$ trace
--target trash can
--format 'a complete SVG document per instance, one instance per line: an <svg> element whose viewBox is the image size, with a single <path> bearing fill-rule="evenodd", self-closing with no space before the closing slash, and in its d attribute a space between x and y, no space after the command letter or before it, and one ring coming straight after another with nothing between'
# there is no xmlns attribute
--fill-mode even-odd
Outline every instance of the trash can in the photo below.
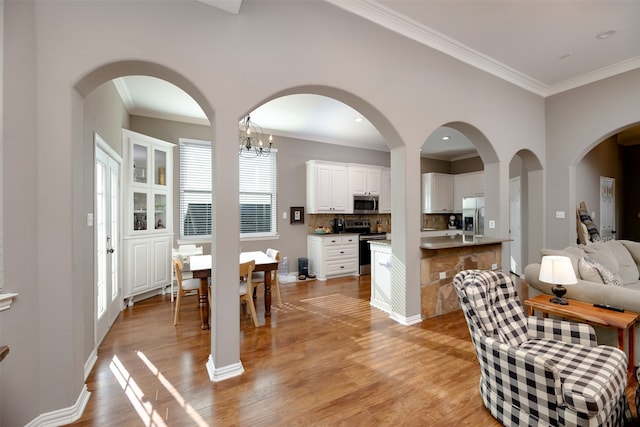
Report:
<svg viewBox="0 0 640 427"><path fill-rule="evenodd" d="M309 262L308 258L298 258L298 275L300 276L305 275L303 276L307 277L309 273Z"/></svg>

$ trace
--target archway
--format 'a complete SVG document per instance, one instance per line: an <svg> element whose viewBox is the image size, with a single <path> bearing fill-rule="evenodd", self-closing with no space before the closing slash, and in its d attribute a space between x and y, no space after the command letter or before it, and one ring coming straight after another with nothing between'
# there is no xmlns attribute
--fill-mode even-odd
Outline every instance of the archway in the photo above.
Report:
<svg viewBox="0 0 640 427"><path fill-rule="evenodd" d="M637 170L636 164L640 158L640 123L633 123L611 132L598 139L588 146L575 158L575 190L576 203L585 202L587 207L604 238L640 240L640 227L637 223L637 214L640 210L640 204L635 196L640 190L640 175ZM601 200L600 182L601 178L613 180L615 192L614 196L615 204L611 217L602 211ZM603 222L606 218L613 227L607 231L607 227Z"/></svg>
<svg viewBox="0 0 640 427"><path fill-rule="evenodd" d="M509 164L510 194L509 233L512 240L509 244L510 250L509 263L511 272L519 276L523 274L524 268L527 264L539 261L539 248L543 246L540 230L544 228L542 222L543 214L543 193L542 167L538 158L530 150L520 150L512 158Z"/></svg>
<svg viewBox="0 0 640 427"><path fill-rule="evenodd" d="M73 140L74 166L78 178L73 180L74 208L74 216L80 217L81 223L84 212L94 212L94 185L93 160L94 156L93 133L100 134L115 154L123 155L122 128L131 129L129 116L111 82L118 77L133 75L141 75L158 78L181 88L196 100L209 118L213 116L212 109L200 91L183 76L164 66L140 61L123 61L105 65L90 72L81 78L75 87L80 94L83 114L73 114L74 127L80 130L79 137ZM74 275L79 286L85 286L82 315L84 322L83 336L84 342L85 378L95 359L95 351L102 336L96 336L96 330L93 326L96 318L93 289L88 290L86 284L93 284L95 276L93 254L86 251L75 250L73 254ZM74 227L73 232L75 242L82 242L78 247L94 247L93 227ZM210 126L204 126L203 132L210 139L211 131ZM126 185L121 200L129 196ZM174 240L168 243L169 257ZM120 283L125 278L120 269ZM128 223L127 218L123 218L122 224ZM120 258L119 264L123 265L124 259Z"/></svg>

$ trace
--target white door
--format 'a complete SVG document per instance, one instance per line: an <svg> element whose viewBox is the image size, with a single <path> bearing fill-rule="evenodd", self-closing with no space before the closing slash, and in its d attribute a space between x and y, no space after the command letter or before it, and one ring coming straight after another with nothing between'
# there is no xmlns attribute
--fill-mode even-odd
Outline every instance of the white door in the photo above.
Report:
<svg viewBox="0 0 640 427"><path fill-rule="evenodd" d="M615 239L615 179L601 176L600 179L600 232L602 240L610 240Z"/></svg>
<svg viewBox="0 0 640 427"><path fill-rule="evenodd" d="M119 162L96 145L95 180L95 217L95 297L96 345L100 343L108 331L121 309L119 270L120 262L120 196L119 192L120 168Z"/></svg>
<svg viewBox="0 0 640 427"><path fill-rule="evenodd" d="M510 244L511 249L510 266L510 271L520 276L522 273L522 264L521 255L522 251L521 226L521 182L520 177L515 177L510 179L510 208L509 212L510 218L509 232L511 241Z"/></svg>

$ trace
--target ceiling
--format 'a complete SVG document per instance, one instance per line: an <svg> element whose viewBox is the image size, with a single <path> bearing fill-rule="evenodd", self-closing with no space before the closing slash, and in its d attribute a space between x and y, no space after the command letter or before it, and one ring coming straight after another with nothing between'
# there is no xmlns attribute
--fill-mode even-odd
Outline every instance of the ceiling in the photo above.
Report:
<svg viewBox="0 0 640 427"><path fill-rule="evenodd" d="M427 1L405 0L324 0L393 31L438 50L541 96L547 96L640 67L640 26L636 22L640 15L640 1L636 0L493 0L431 0ZM360 114L348 106L332 99L316 95L291 95L268 102L251 113L252 118L268 132L282 136L389 151L379 132L365 119L360 122L353 121ZM149 77L129 76L115 80L116 87L130 114L204 124L209 123L203 112L191 97L171 83ZM453 129L440 128L423 145L422 155L445 160L467 157L475 151L471 142ZM242 0L199 0L233 14L242 13ZM444 135L452 137L448 141L441 140ZM598 38L610 32L608 37Z"/></svg>

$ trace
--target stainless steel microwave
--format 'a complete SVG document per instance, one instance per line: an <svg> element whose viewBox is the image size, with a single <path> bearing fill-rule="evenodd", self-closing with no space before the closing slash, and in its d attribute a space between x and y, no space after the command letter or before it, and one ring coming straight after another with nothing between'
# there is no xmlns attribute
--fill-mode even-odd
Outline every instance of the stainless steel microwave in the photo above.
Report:
<svg viewBox="0 0 640 427"><path fill-rule="evenodd" d="M379 197L377 196L353 195L353 214L377 214L379 211Z"/></svg>

